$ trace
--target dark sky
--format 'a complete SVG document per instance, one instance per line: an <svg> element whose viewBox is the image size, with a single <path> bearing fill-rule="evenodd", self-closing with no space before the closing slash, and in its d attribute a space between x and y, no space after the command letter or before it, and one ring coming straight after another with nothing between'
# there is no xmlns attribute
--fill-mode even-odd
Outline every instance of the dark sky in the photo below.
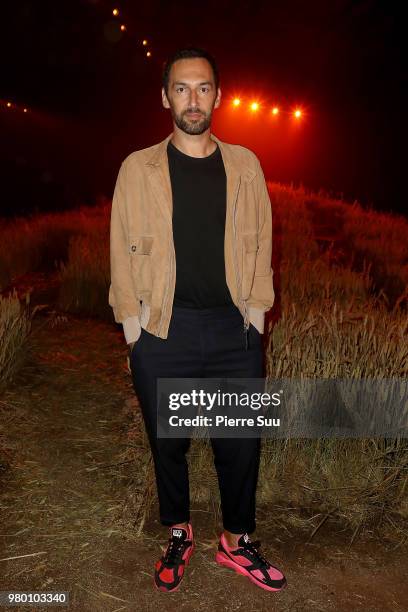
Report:
<svg viewBox="0 0 408 612"><path fill-rule="evenodd" d="M167 136L172 128L170 113L161 106L161 70L164 59L177 47L194 45L206 47L217 59L221 74L222 104L214 113L212 131L223 140L248 146L259 156L268 179L325 189L382 209L405 212L405 156L407 67L403 59L403 19L393 3L374 1L309 1L266 2L220 0L196 3L181 1L132 2L128 0L19 1L2 6L0 48L0 115L3 198L3 214L62 207L82 201L92 203L98 193L111 197L120 163L131 151L152 145ZM241 108L238 113L230 107L231 96L238 94L246 101L259 98L264 107L255 117ZM275 122L266 112L275 101L284 111ZM299 104L305 113L297 123L289 112ZM148 39L152 57L146 59L142 38ZM111 15L116 6L122 14L118 20ZM119 32L120 22L126 24L126 33ZM9 109L4 105L8 100L18 107ZM29 113L22 114L23 105L29 107Z"/></svg>

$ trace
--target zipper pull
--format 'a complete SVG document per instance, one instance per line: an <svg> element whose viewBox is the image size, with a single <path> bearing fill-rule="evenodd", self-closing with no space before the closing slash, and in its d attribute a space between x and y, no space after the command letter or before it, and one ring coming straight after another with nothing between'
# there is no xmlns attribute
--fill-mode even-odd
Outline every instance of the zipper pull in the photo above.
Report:
<svg viewBox="0 0 408 612"><path fill-rule="evenodd" d="M247 307L245 302L243 302L244 306L244 312L245 310L244 319L244 324L245 344L245 350L248 350L248 337L249 323L249 319L248 314Z"/></svg>
<svg viewBox="0 0 408 612"><path fill-rule="evenodd" d="M245 342L245 350L248 350L248 329L245 324L245 322L244 321L244 326Z"/></svg>

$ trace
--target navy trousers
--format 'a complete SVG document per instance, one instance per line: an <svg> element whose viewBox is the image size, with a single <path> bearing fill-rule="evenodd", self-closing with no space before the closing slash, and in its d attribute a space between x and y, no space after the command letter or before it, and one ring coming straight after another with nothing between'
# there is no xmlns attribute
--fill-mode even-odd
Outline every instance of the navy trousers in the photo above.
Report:
<svg viewBox="0 0 408 612"><path fill-rule="evenodd" d="M141 336L133 347L130 362L134 389L138 397L153 456L154 463L161 524L169 526L190 520L190 505L188 467L186 455L190 445L190 438L157 438L157 378L216 378L220 377L243 378L264 378L264 357L262 336L251 323L245 334L242 314L235 305L214 308L196 309L173 306L172 315L167 339L162 339L142 329ZM237 534L255 531L256 490L258 476L261 442L260 438L211 438L211 442L219 486L224 529Z"/></svg>

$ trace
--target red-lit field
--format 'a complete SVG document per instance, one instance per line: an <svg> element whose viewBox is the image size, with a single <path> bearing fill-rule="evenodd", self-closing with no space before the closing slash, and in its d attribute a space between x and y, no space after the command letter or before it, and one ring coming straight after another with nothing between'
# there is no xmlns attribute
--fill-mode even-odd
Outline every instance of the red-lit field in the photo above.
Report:
<svg viewBox="0 0 408 612"><path fill-rule="evenodd" d="M209 449L203 442L193 441L189 457L193 522L196 526L197 550L182 592L165 600L153 590L152 564L168 534L158 526L156 493L150 454L126 361L127 350L121 328L115 324L107 300L109 281L109 201L99 207L1 223L0 259L1 313L2 318L0 466L2 522L1 589L70 591L73 610L177 610L236 609L293 611L298 610L404 610L408 599L406 543L408 446L406 440L289 440L264 443L258 490L258 535L269 555L287 574L289 588L277 595L259 591L237 575L226 585L226 571L214 565L216 537L221 528L218 487ZM273 260L276 300L268 320L265 344L269 376L370 377L405 377L408 357L407 341L408 222L401 217L382 214L324 196L269 183L273 214Z"/></svg>

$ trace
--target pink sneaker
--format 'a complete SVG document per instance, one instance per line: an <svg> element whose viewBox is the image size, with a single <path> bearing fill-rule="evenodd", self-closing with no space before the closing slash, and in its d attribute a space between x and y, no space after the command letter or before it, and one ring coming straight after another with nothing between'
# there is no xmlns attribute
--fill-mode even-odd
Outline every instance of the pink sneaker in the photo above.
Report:
<svg viewBox="0 0 408 612"><path fill-rule="evenodd" d="M162 556L155 564L154 582L157 589L161 591L168 592L177 591L184 576L185 566L189 564L190 559L194 549L194 540L192 527L191 523L188 523L188 529L177 527L170 527L170 536L166 552Z"/></svg>
<svg viewBox="0 0 408 612"><path fill-rule="evenodd" d="M258 551L261 545L259 540L251 542L247 533L243 534L239 539L237 548L230 548L227 543L223 532L218 547L216 557L216 561L219 565L231 568L236 572L249 578L249 580L261 588L270 591L281 591L287 584L286 578L280 570L269 563Z"/></svg>

